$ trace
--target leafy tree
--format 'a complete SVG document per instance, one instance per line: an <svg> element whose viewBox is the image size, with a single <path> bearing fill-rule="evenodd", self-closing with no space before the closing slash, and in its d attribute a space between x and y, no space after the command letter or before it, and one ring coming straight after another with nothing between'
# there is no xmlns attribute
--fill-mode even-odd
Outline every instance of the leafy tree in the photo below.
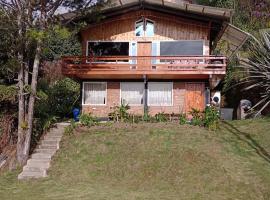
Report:
<svg viewBox="0 0 270 200"><path fill-rule="evenodd" d="M17 153L17 159L20 165L23 165L27 160L29 155L30 143L33 130L34 113L35 103L38 96L37 84L40 71L40 67L43 63L43 55L44 55L53 59L51 51L55 48L46 48L47 42L52 41L53 40L46 40L51 31L57 32L57 29L53 30L56 24L61 24L61 21L57 20L56 13L58 10L64 6L71 10L75 10L74 17L79 13L76 9L80 8L80 13L91 10L89 7L98 5L102 5L103 1L86 0L78 0L74 1L66 0L42 0L38 1L24 0L18 1L0 0L0 12L6 21L10 20L11 24L7 29L7 33L14 33L10 36L3 34L4 39L8 42L14 43L14 45L4 44L4 47L11 47L10 50L11 54L4 54L5 58L4 60L5 64L10 62L15 63L15 70L18 75L17 81L18 91L18 130ZM3 70L7 70L7 67L1 64ZM5 28L6 24L1 24L1 29Z"/></svg>

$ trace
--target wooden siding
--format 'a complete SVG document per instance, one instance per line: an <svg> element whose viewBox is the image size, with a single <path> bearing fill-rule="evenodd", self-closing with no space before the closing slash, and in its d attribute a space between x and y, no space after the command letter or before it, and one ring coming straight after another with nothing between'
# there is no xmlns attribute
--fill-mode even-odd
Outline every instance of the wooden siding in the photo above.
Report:
<svg viewBox="0 0 270 200"><path fill-rule="evenodd" d="M88 40L95 41L156 41L179 40L203 40L205 48L204 49L204 55L209 55L209 25L205 23L198 22L177 17L152 11L143 10L145 11L135 11L112 18L104 20L99 23L90 25L90 26L81 32L82 40L82 48L85 55L86 49L86 44ZM155 35L152 37L141 37L135 36L135 22L143 17L152 20L155 24Z"/></svg>

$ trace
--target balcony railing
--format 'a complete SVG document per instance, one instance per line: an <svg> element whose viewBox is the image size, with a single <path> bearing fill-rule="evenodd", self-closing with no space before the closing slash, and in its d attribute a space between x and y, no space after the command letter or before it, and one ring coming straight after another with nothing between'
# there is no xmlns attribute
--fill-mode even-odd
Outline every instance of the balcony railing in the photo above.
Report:
<svg viewBox="0 0 270 200"><path fill-rule="evenodd" d="M166 72L171 71L176 73L183 71L192 71L196 74L196 71L211 71L215 70L220 71L226 71L226 66L227 58L220 56L110 56L94 57L72 56L67 57L62 57L62 70L64 74L73 74L77 72L81 73L84 72L89 72L87 73L104 71L104 73L108 72L112 72L123 71L130 73L135 72L153 73L158 72Z"/></svg>

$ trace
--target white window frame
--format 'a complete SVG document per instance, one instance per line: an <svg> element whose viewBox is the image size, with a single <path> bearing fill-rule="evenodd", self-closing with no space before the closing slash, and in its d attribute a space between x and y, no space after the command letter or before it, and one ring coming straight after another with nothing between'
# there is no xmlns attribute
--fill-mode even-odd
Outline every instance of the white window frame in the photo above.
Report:
<svg viewBox="0 0 270 200"><path fill-rule="evenodd" d="M173 96L174 98L174 82L148 82L147 97L147 105L150 106L159 106L170 107L174 105ZM152 83L156 84L155 83L161 84L159 83L169 83L171 86L171 100L172 98L171 104L167 104L163 105L159 104L150 104L149 101L150 97L149 99L150 95L149 97L150 85Z"/></svg>
<svg viewBox="0 0 270 200"><path fill-rule="evenodd" d="M144 28L144 19L142 18L140 19L136 21L135 20L134 29L134 33L135 37L144 37L145 33ZM139 36L136 35L136 28L137 22L138 24L141 20L143 23L143 35Z"/></svg>
<svg viewBox="0 0 270 200"><path fill-rule="evenodd" d="M155 41L159 43L159 51L158 52L160 57L160 43L163 42L170 42L185 41L198 41L202 42L203 46L203 52L202 56L205 56L205 43L204 45L205 41L206 40L158 40L160 41ZM191 56L193 55L188 55Z"/></svg>
<svg viewBox="0 0 270 200"><path fill-rule="evenodd" d="M90 106L88 105L95 106L106 106L107 104L107 82L97 82L94 81L90 82L83 82L82 95L82 105L85 106ZM92 84L90 83L96 83L105 84L105 104L86 104L84 103L85 91L85 84L90 84L88 83Z"/></svg>
<svg viewBox="0 0 270 200"><path fill-rule="evenodd" d="M136 21L135 20L134 29L134 33L135 37L145 37L150 38L155 36L155 21L152 20L147 18L142 18L140 19ZM146 36L146 29L145 31L147 21L148 21L152 22L154 27L153 28L154 32L153 36ZM142 19L143 21L143 35L141 36L136 36L136 24L141 21Z"/></svg>
<svg viewBox="0 0 270 200"><path fill-rule="evenodd" d="M154 41L151 43L156 43L157 45L157 53L156 51L157 55L155 56L161 56L160 53L160 43L162 42L166 42L181 41L201 41L203 44L203 54L200 56L203 56L201 57L206 56L205 51L205 40L157 40L159 41ZM160 59L156 59L156 63L152 63L152 65L159 64L169 64L169 62L161 62L161 60Z"/></svg>
<svg viewBox="0 0 270 200"><path fill-rule="evenodd" d="M144 84L144 82L120 82L120 106L122 103L122 84L131 83L137 83L145 85ZM145 103L137 104L132 104L128 103L128 105L133 106L143 106L144 104ZM142 98L144 102L144 87L143 88L143 91Z"/></svg>

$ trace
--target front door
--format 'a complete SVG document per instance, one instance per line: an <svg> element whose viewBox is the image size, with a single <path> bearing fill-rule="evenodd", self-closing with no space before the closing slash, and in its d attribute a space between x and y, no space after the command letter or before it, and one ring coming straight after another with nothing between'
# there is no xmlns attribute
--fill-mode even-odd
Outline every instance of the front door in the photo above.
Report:
<svg viewBox="0 0 270 200"><path fill-rule="evenodd" d="M142 70L146 69L147 70L151 69L151 57L150 57L152 54L152 43L150 42L138 42L137 52L138 60L137 59L138 66L138 70ZM142 56L149 56L148 58L146 57L139 57Z"/></svg>
<svg viewBox="0 0 270 200"><path fill-rule="evenodd" d="M185 109L187 113L191 111L192 109L193 108L203 111L205 107L205 84L203 83L186 83L185 86L186 91L185 94Z"/></svg>

